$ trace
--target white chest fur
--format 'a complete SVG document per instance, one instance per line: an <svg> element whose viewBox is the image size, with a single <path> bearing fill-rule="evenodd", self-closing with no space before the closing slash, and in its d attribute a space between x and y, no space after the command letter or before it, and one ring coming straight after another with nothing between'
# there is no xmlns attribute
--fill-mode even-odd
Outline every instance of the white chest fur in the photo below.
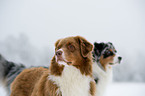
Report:
<svg viewBox="0 0 145 96"><path fill-rule="evenodd" d="M58 89L62 92L62 96L91 96L90 93L90 81L94 80L91 77L87 76L81 74L80 70L72 66L65 66L64 70L63 71L61 76L56 76L50 75L49 78L55 82L59 87L61 89Z"/></svg>
<svg viewBox="0 0 145 96"><path fill-rule="evenodd" d="M112 68L109 68L109 65L106 70L107 71L102 70L98 65L99 64L94 63L93 66L93 76L94 78L98 78L98 83L96 85L96 96L103 96L107 86L112 80Z"/></svg>

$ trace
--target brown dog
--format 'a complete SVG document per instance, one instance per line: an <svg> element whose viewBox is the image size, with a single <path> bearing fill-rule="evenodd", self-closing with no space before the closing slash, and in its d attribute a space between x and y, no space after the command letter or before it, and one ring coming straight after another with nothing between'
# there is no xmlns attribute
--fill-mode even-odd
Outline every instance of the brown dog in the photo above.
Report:
<svg viewBox="0 0 145 96"><path fill-rule="evenodd" d="M55 55L52 60L51 63L49 70L41 67L40 68L36 68L26 69L19 74L14 81L11 86L11 92L12 90L11 96L95 96L95 91L96 89L94 80L92 76L92 56L91 52L93 48L92 44L82 37L78 36L74 37L70 37L58 40L55 45Z"/></svg>

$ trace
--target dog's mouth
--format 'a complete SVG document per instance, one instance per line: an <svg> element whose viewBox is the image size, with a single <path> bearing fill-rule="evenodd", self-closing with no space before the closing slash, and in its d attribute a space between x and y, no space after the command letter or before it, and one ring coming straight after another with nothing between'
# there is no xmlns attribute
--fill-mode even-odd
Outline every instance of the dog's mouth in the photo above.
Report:
<svg viewBox="0 0 145 96"><path fill-rule="evenodd" d="M122 57L118 56L116 56L113 61L115 62L111 62L108 64L113 65L120 64L122 60Z"/></svg>
<svg viewBox="0 0 145 96"><path fill-rule="evenodd" d="M73 62L69 62L65 60L60 60L63 62L67 63L69 65Z"/></svg>
<svg viewBox="0 0 145 96"><path fill-rule="evenodd" d="M116 61L118 62L109 63L110 65L114 65L119 64L122 62L120 61Z"/></svg>
<svg viewBox="0 0 145 96"><path fill-rule="evenodd" d="M70 62L66 60L61 57L58 58L57 56L56 62L59 64L67 65L65 64L69 65L73 62Z"/></svg>
<svg viewBox="0 0 145 96"><path fill-rule="evenodd" d="M115 63L109 63L109 65L113 65L118 64L117 62Z"/></svg>

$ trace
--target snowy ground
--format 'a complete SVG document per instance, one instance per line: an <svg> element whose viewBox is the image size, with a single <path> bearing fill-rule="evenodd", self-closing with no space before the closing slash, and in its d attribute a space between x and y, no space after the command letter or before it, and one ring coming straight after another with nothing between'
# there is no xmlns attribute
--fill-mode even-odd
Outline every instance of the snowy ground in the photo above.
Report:
<svg viewBox="0 0 145 96"><path fill-rule="evenodd" d="M4 89L0 86L0 96L6 96L6 93Z"/></svg>
<svg viewBox="0 0 145 96"><path fill-rule="evenodd" d="M106 92L106 95L104 96L145 96L145 83L113 83L113 84L109 86Z"/></svg>
<svg viewBox="0 0 145 96"><path fill-rule="evenodd" d="M145 83L113 83L113 84L109 86L105 96L145 96ZM0 88L0 96L6 96L6 92L5 91L1 86Z"/></svg>

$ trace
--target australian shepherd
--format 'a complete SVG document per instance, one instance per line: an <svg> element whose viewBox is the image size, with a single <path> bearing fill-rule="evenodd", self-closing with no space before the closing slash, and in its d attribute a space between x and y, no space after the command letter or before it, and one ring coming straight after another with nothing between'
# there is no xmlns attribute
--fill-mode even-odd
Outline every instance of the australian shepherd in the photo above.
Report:
<svg viewBox="0 0 145 96"><path fill-rule="evenodd" d="M96 84L96 96L103 96L106 88L109 83L111 82L112 78L112 65L119 64L121 61L122 57L118 55L117 56L117 51L111 42L104 43L104 42L99 43L95 42L94 44L93 55L94 59L93 68L93 77L95 78Z"/></svg>
<svg viewBox="0 0 145 96"><path fill-rule="evenodd" d="M55 44L55 54L53 58L52 59L51 64L49 68L49 70L45 68L41 67L37 68L24 69L15 79L12 83L11 86L11 96L96 96L96 87L94 79L92 75L92 53L93 45L86 40L85 38L78 36L74 37L70 37L58 40Z"/></svg>

